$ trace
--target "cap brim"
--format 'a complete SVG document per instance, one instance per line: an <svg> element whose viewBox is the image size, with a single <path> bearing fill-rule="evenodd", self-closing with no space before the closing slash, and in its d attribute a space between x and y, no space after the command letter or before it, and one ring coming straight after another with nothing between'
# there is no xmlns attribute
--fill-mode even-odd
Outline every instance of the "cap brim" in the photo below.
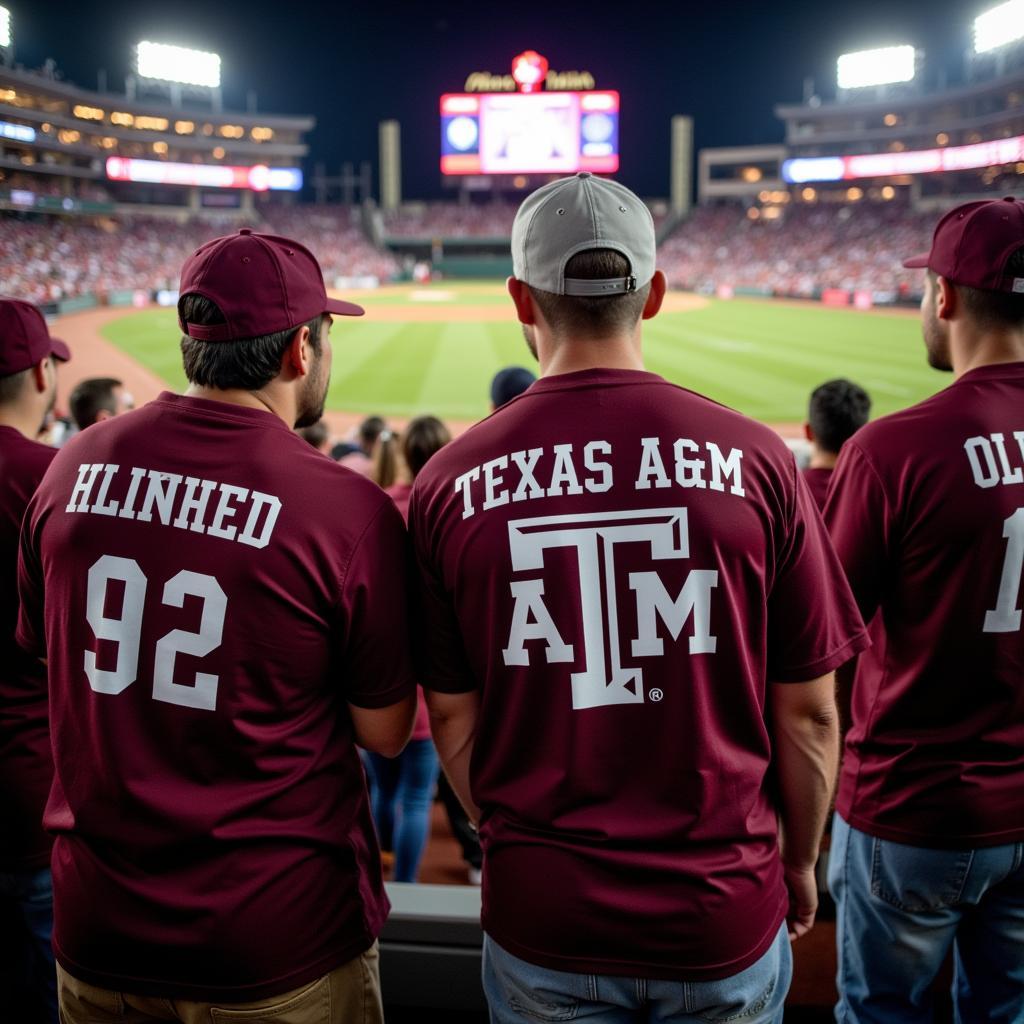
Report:
<svg viewBox="0 0 1024 1024"><path fill-rule="evenodd" d="M68 362L71 358L71 352L67 344L63 340L50 336L51 350L51 355L55 358L63 362Z"/></svg>
<svg viewBox="0 0 1024 1024"><path fill-rule="evenodd" d="M909 269L926 268L929 266L930 252L915 256L904 261L902 266Z"/></svg>
<svg viewBox="0 0 1024 1024"><path fill-rule="evenodd" d="M364 308L356 304L336 299L328 298L327 303L326 312L346 316L361 316L365 314Z"/></svg>

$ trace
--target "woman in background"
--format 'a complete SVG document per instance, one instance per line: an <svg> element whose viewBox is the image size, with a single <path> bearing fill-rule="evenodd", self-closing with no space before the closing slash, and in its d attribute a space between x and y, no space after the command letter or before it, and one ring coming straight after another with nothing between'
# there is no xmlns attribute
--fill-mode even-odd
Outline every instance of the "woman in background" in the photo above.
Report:
<svg viewBox="0 0 1024 1024"><path fill-rule="evenodd" d="M373 814L383 852L393 850L394 862L393 880L399 882L412 882L416 880L429 829L431 804L437 780L439 764L431 737L428 713L420 690L415 726L409 743L398 758L391 759L369 752L365 760L371 779ZM403 517L407 518L413 480L433 454L450 441L450 433L441 421L431 415L413 419L400 436L386 430L379 436L374 453L373 478L392 498Z"/></svg>

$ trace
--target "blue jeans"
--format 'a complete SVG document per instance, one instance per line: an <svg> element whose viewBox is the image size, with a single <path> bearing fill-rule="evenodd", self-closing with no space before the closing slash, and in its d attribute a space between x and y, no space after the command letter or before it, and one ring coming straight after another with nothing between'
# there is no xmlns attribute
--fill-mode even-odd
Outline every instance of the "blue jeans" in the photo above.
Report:
<svg viewBox="0 0 1024 1024"><path fill-rule="evenodd" d="M743 1024L775 1024L782 1021L783 1007L792 976L792 955L785 925L781 927L770 949L753 965L731 977L715 981L681 982L615 976L569 973L540 967L516 958L485 934L483 953L483 982L492 1024L583 1019L592 1024L695 1024L702 1022L733 1021Z"/></svg>
<svg viewBox="0 0 1024 1024"><path fill-rule="evenodd" d="M932 1020L930 988L950 947L954 953L953 994L958 1024L1024 1022L1024 843L965 850L944 850L912 846L876 838L852 828L837 814L834 818L829 865L829 886L837 907L838 998L836 1021L878 1024Z"/></svg>
<svg viewBox="0 0 1024 1024"><path fill-rule="evenodd" d="M53 900L51 871L45 868L20 872L0 873L0 948L4 952L0 964L0 981L4 986L4 1001L9 1010L11 1000L23 1006L19 1020L57 1023L56 969L51 944L53 917Z"/></svg>
<svg viewBox="0 0 1024 1024"><path fill-rule="evenodd" d="M393 759L369 752L365 761L371 781L372 809L380 843L384 849L393 849L395 854L393 878L397 882L415 882L429 829L431 806L440 765L431 739L410 740L402 754Z"/></svg>

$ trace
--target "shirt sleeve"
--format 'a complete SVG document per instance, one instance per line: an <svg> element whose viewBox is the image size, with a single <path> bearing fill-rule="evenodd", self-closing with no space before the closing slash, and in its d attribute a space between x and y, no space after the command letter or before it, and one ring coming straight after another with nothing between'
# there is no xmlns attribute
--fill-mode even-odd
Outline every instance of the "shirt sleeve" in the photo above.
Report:
<svg viewBox="0 0 1024 1024"><path fill-rule="evenodd" d="M773 681L798 682L816 679L841 665L870 644L864 624L809 488L796 469L792 464L792 500L781 550L777 556L775 574L768 600L768 678Z"/></svg>
<svg viewBox="0 0 1024 1024"><path fill-rule="evenodd" d="M357 542L343 578L338 610L343 634L341 662L344 680L343 692L346 700L357 707L372 709L390 706L416 692L409 642L410 555L407 534L402 519L390 499L385 498Z"/></svg>
<svg viewBox="0 0 1024 1024"><path fill-rule="evenodd" d="M890 563L893 520L891 506L876 468L858 445L851 441L843 446L832 479L824 512L824 520L864 621L871 621L884 594L887 568Z"/></svg>
<svg viewBox="0 0 1024 1024"><path fill-rule="evenodd" d="M15 634L15 642L29 654L38 657L46 657L44 618L44 597L43 576L38 547L38 532L36 526L36 502L34 498L28 506L23 519L20 537L17 577L18 599L18 616Z"/></svg>
<svg viewBox="0 0 1024 1024"><path fill-rule="evenodd" d="M427 515L426 505L419 491L414 488L409 509L409 522L415 557L415 590L414 647L417 669L423 688L453 694L469 692L478 688L469 666L453 600L445 585L428 540L433 534Z"/></svg>

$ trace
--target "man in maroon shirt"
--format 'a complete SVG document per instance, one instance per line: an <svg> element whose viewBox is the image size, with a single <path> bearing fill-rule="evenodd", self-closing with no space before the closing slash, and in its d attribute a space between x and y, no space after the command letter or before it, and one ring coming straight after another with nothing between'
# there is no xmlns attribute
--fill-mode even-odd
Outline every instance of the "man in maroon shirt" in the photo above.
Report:
<svg viewBox="0 0 1024 1024"><path fill-rule="evenodd" d="M42 829L42 816L53 773L47 718L46 670L37 659L26 656L14 641L19 599L15 588L19 533L26 506L57 451L34 441L55 401L57 361L68 361L69 352L64 342L50 336L41 311L27 302L0 298L0 561L5 579L0 591L0 856L0 978L5 984L5 1006L24 1020L56 1020L56 979L50 940L52 925L52 895L49 865L51 842Z"/></svg>
<svg viewBox="0 0 1024 1024"><path fill-rule="evenodd" d="M830 857L830 884L838 905L839 1020L877 1022L931 1019L931 985L949 949L955 953L954 995L962 1021L1022 1021L1024 1016L1024 648L1021 581L1024 558L1024 203L1011 199L964 204L946 215L936 227L931 252L904 265L928 269L921 312L929 365L955 374L953 384L929 400L869 424L843 447L824 514L874 644L857 665Z"/></svg>
<svg viewBox="0 0 1024 1024"><path fill-rule="evenodd" d="M513 224L511 297L543 376L530 389L440 451L417 477L409 512L422 586L423 675L439 753L457 792L479 821L484 851L484 979L494 1021L599 1015L603 1021L676 1020L687 1014L733 1014L751 1021L779 1020L790 977L789 941L811 928L817 903L813 869L834 779L838 743L831 671L866 644L863 626L794 459L777 435L757 423L642 370L639 322L657 314L665 291L650 213L629 189L585 173L547 185L525 200Z"/></svg>
<svg viewBox="0 0 1024 1024"><path fill-rule="evenodd" d="M824 508L828 488L838 455L844 443L868 421L871 404L869 396L861 387L845 379L830 380L814 389L810 398L805 434L811 446L810 464L802 473L819 509Z"/></svg>
<svg viewBox="0 0 1024 1024"><path fill-rule="evenodd" d="M119 1020L129 1006L132 1020L217 1020L237 1013L263 1022L381 1020L375 940L388 908L356 744L390 755L401 751L413 723L415 690L406 641L406 543L402 519L384 492L313 451L291 428L319 419L329 381L331 315L358 315L361 308L327 298L318 263L300 243L244 230L201 247L184 265L178 305L188 389L80 433L60 452L28 509L21 538L19 643L49 659L51 723L56 774L44 821L54 841L55 947L63 1019L70 1024Z"/></svg>

